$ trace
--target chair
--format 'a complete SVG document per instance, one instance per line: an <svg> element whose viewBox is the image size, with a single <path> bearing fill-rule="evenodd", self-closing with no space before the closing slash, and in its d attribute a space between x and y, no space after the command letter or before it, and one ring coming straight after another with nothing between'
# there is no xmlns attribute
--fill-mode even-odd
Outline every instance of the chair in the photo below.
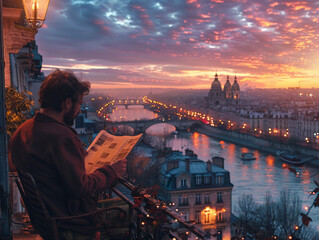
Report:
<svg viewBox="0 0 319 240"><path fill-rule="evenodd" d="M95 221L99 218L103 219L103 214L109 211L119 211L119 213L126 214L124 210L118 207L113 207L99 210L92 212L74 216L62 217L51 217L45 205L38 189L35 181L32 175L28 173L18 169L18 173L19 179L15 180L23 200L31 221L31 223L35 230L43 239L48 240L59 240L58 229L58 225L62 222L78 219L90 216L94 217ZM97 231L96 239L99 239L99 234Z"/></svg>

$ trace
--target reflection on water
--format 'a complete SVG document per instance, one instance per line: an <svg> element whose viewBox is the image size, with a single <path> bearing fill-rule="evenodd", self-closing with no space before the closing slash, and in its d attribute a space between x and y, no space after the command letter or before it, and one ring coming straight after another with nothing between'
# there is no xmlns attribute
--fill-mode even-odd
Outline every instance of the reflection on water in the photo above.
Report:
<svg viewBox="0 0 319 240"><path fill-rule="evenodd" d="M126 110L125 106L116 106L115 110L114 108L111 114L110 112L109 115L112 121L131 121L145 119L152 119L157 118L160 116L146 109L144 109L144 106L140 105L130 105Z"/></svg>
<svg viewBox="0 0 319 240"><path fill-rule="evenodd" d="M253 194L255 200L259 203L263 203L267 192L272 195L274 199L278 198L281 190L286 189L297 193L302 201L302 206L310 206L314 198L308 198L309 194L316 186L313 182L315 178L319 179L319 171L318 169L301 166L296 170L300 172L299 178L288 170L282 168L282 163L276 160L273 155L260 151L243 147L230 143L211 138L199 133L195 132L185 134L181 133L177 136L171 136L167 145L176 150L183 150L187 148L193 149L200 159L206 161L215 156L220 156L225 158L225 169L229 170L231 174L231 181L234 185L232 197L234 211L237 206L237 200L241 194ZM252 152L257 159L254 161L242 161L240 157L243 152ZM313 209L311 216L314 221L310 224L316 228L319 223L319 214L316 214L316 209Z"/></svg>
<svg viewBox="0 0 319 240"><path fill-rule="evenodd" d="M255 200L260 203L264 202L267 191L272 195L274 199L278 198L281 190L286 189L297 193L302 201L302 206L306 207L311 205L313 198L308 198L309 192L315 189L315 185L312 180L319 178L319 169L312 168L301 166L296 170L301 173L298 177L287 169L284 169L281 162L277 161L273 155L256 150L243 147L223 141L217 140L196 132L192 133L182 133L175 135L169 135L167 146L171 147L175 150L184 150L188 148L192 149L198 155L199 159L206 161L215 156L220 156L225 158L225 167L231 174L231 181L234 185L232 197L233 211L236 209L239 196L244 193L249 194L253 194ZM111 118L115 120L120 118L128 120L143 119L151 119L159 116L145 109L141 106L129 106L133 108L126 109L124 108L119 108L111 114ZM161 130L165 133L174 131L175 127L168 125L156 125L147 130L148 134L153 134L157 135ZM240 157L243 152L252 152L257 159L254 161L242 161ZM313 209L311 216L314 221L310 224L316 228L319 224L319 214L317 214L318 209Z"/></svg>
<svg viewBox="0 0 319 240"><path fill-rule="evenodd" d="M169 124L163 123L161 124L157 124L150 127L146 130L146 134L149 134L155 136L165 136L171 134L174 130L175 132L175 127Z"/></svg>

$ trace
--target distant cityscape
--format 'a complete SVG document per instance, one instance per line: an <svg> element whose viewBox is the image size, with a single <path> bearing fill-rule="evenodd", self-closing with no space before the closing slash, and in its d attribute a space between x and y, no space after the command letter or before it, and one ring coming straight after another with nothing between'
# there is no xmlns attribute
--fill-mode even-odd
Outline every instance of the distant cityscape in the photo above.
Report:
<svg viewBox="0 0 319 240"><path fill-rule="evenodd" d="M23 181L8 163L7 141L11 132L7 130L10 125L17 127L40 110L39 89L47 74L55 69L71 69L81 80L91 82L91 93L86 96L73 126L86 150L100 131L104 130L116 136L142 134L141 139L127 157L119 154L113 161L127 158L127 172L116 188L98 193L100 207L113 206L122 209L122 213L109 219L110 215L105 215L106 229L124 234L126 239L151 239L282 240L319 240L319 125L318 44L318 1L312 1L144 1L52 1L47 12L49 1L0 1L1 29L1 72L2 96L10 96L4 90L16 90L9 100L0 101L0 142L0 239L38 239L36 223L32 227L32 210L26 209L27 201L20 200L28 188L18 188L18 183ZM123 188L123 181L133 188ZM105 237L98 231L95 238ZM114 143L108 149L114 153ZM14 100L22 100L22 107ZM160 130L154 133L152 127ZM48 181L47 189L52 189Z"/></svg>
<svg viewBox="0 0 319 240"><path fill-rule="evenodd" d="M216 136L247 146L274 153L288 146L299 146L289 149L298 151L312 161L316 166L318 157L319 119L319 107L315 104L319 99L319 89L303 89L299 88L275 89L250 89L244 92L240 88L240 80L235 76L232 81L227 75L223 87L216 73L210 89L202 90L180 90L163 92L159 94L151 91L143 98L135 99L96 95L90 95L86 102L88 109L93 104L100 119L107 122L99 125L113 131L124 119L114 121L107 115L114 111L115 106L124 105L124 108L128 108L130 104L142 104L148 109L165 117L156 120L138 119L126 123L134 128L136 134L140 131L145 132L145 127L162 122L176 124L176 120L181 121L179 128L188 127L193 124L190 120L200 121L204 126L195 128L196 132L202 132L210 136ZM190 149L186 149L185 153L171 148L164 148L152 152L148 157L143 156L137 168L141 168L146 172L157 166L156 172L151 175L140 175L143 183L148 176L148 183L161 185L160 197L169 202L170 208L177 212L188 222L192 222L203 230L207 236L213 235L219 239L230 239L234 236L246 236L245 229L240 219L233 215L232 202L232 189L236 182L230 182L230 172L224 168L224 159L220 157L213 157L211 162L198 159L196 154ZM185 235L185 239L194 239L187 229L182 229L178 232ZM300 176L294 167L284 167L295 173L296 177ZM148 148L143 146L143 152ZM155 121L148 125L148 121ZM262 140L257 142L258 137ZM148 143L147 138L143 141ZM115 121L119 121L117 126Z"/></svg>
<svg viewBox="0 0 319 240"><path fill-rule="evenodd" d="M297 88L277 89L250 89L246 91L240 91L239 84L236 85L235 90L232 90L228 79L223 89L222 88L217 75L213 82L210 90L191 93L186 91L184 94L179 92L162 94L151 94L152 98L164 102L207 114L213 116L215 120L236 122L237 127L243 127L245 123L246 130L251 130L256 133L270 133L283 138L288 138L307 143L318 143L319 133L319 107L317 103L319 102L319 88L307 89Z"/></svg>

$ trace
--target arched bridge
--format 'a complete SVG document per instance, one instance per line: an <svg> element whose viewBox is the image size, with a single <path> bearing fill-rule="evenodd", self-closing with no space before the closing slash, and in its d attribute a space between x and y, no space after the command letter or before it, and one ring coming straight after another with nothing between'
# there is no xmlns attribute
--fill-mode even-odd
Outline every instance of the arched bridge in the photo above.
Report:
<svg viewBox="0 0 319 240"><path fill-rule="evenodd" d="M174 119L170 120L166 119L163 117L159 117L159 118L148 120L140 120L130 121L110 122L108 123L108 127L117 127L122 125L127 126L128 126L134 129L135 134L141 133L145 132L148 128L154 125L162 123L166 123L175 126L176 130L181 131L185 131L189 129L192 125L197 124L201 124L201 122L200 121L192 120L178 120Z"/></svg>
<svg viewBox="0 0 319 240"><path fill-rule="evenodd" d="M145 108L145 104L142 99L116 99L114 100L113 101L113 105L117 105L115 106L122 105L126 107L124 108L128 108L129 105L144 105Z"/></svg>

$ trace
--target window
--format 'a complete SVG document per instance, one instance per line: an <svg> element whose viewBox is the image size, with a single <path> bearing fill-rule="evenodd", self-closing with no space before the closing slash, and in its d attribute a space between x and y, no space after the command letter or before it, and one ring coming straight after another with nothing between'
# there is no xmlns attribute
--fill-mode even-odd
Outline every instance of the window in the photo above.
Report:
<svg viewBox="0 0 319 240"><path fill-rule="evenodd" d="M220 185L223 184L224 184L224 175L217 175L216 178L216 184Z"/></svg>
<svg viewBox="0 0 319 240"><path fill-rule="evenodd" d="M202 177L196 177L196 185L198 185L202 184Z"/></svg>
<svg viewBox="0 0 319 240"><path fill-rule="evenodd" d="M181 179L181 187L187 187L187 184L186 179Z"/></svg>
<svg viewBox="0 0 319 240"><path fill-rule="evenodd" d="M181 206L185 206L189 205L188 202L188 198L187 194L182 194L184 195L179 195L179 205Z"/></svg>
<svg viewBox="0 0 319 240"><path fill-rule="evenodd" d="M208 223L210 222L210 211L205 211L204 216L205 214L205 221L203 222Z"/></svg>
<svg viewBox="0 0 319 240"><path fill-rule="evenodd" d="M216 221L220 223L224 221L224 219L223 212L218 212L216 217Z"/></svg>
<svg viewBox="0 0 319 240"><path fill-rule="evenodd" d="M199 224L201 223L201 212L200 211L196 211L195 216L196 223Z"/></svg>
<svg viewBox="0 0 319 240"><path fill-rule="evenodd" d="M210 176L205 176L204 179L204 184L210 184Z"/></svg>
<svg viewBox="0 0 319 240"><path fill-rule="evenodd" d="M196 195L196 199L195 204L201 204L201 194L199 193L197 194Z"/></svg>
<svg viewBox="0 0 319 240"><path fill-rule="evenodd" d="M210 202L210 196L207 194L205 194L205 199L204 197L205 204L209 204Z"/></svg>
<svg viewBox="0 0 319 240"><path fill-rule="evenodd" d="M183 196L183 204L184 206L188 205L188 197L185 193Z"/></svg>
<svg viewBox="0 0 319 240"><path fill-rule="evenodd" d="M222 192L217 192L217 203L223 203L223 197Z"/></svg>

